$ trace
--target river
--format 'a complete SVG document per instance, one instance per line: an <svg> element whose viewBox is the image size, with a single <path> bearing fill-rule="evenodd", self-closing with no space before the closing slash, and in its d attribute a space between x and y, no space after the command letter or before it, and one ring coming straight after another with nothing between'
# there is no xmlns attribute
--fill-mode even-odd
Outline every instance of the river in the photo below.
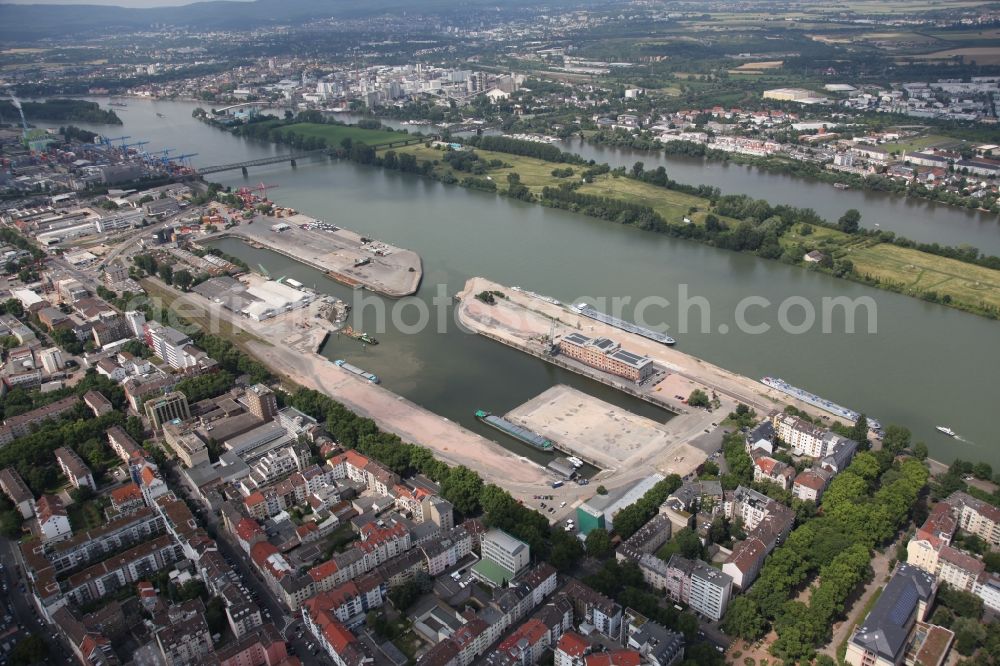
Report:
<svg viewBox="0 0 1000 666"><path fill-rule="evenodd" d="M683 350L750 377L776 376L889 423L907 424L940 460L984 460L1000 468L1000 451L991 416L1000 368L997 322L940 306L774 262L439 183L399 173L342 162L304 162L294 170L284 164L252 169L249 181L278 184L269 194L279 203L421 253L426 274L417 298L428 304L441 283L450 297L474 274L572 302L582 297L663 296L676 303L680 284L710 302L711 326L708 332L677 333L678 311L668 307L665 320ZM448 418L468 424L474 407L502 412L557 381L578 381L583 389L601 396L602 386L565 376L540 361L475 336L427 331L412 335L372 331L384 343L368 350L351 341L332 341L328 355L338 354L382 376L387 387ZM192 103L134 101L121 115L126 124L116 134L129 134L199 154L195 163L208 164L256 158L282 149L238 139L191 119ZM877 334L811 331L800 335L778 331L774 308L755 310L751 319L769 322L773 330L760 336L736 331L734 312L741 299L760 296L775 304L794 296L818 305L823 297L871 298L877 305ZM346 294L282 258L232 245L227 250L329 292ZM902 219L930 210L926 205L885 198L883 206L901 206L894 213ZM236 172L213 177L236 187L247 182ZM933 430L936 425L950 425L963 439L955 441ZM777 201L764 186L756 195ZM780 184L787 177L764 175ZM869 220L870 210L857 206Z"/></svg>

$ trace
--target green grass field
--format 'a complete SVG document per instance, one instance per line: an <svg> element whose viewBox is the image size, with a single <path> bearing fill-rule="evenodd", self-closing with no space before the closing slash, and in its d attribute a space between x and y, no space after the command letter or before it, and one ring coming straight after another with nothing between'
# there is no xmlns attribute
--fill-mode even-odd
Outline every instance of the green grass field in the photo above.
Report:
<svg viewBox="0 0 1000 666"><path fill-rule="evenodd" d="M897 246L882 243L869 246L860 245L847 248L843 256L853 262L858 274L876 276L881 280L901 285L907 293L919 296L934 291L940 296L949 296L954 303L977 309L985 307L1000 308L1000 272L986 268Z"/></svg>
<svg viewBox="0 0 1000 666"><path fill-rule="evenodd" d="M626 178L615 178L610 175L602 175L593 182L580 187L580 193L619 199L651 207L669 222L680 222L686 216L697 224L703 223L709 204L708 200ZM508 174L517 172L522 183L538 195L545 186L555 187L578 178L583 168L573 164L574 176L566 178L558 178L552 175L552 170L569 166L527 157L476 149L476 153L486 161L498 160L511 166L489 169L488 174L496 183L500 191L506 190ZM396 149L397 153L407 152L415 155L419 163L425 160L441 160L436 169L439 175L451 169L442 160L443 152L420 144ZM467 174L451 171L460 180ZM698 208L696 212L688 214L691 208Z"/></svg>
<svg viewBox="0 0 1000 666"><path fill-rule="evenodd" d="M928 135L910 137L897 142L883 144L881 147L891 152L896 153L910 152L923 150L932 147L942 147L947 146L952 147L964 142L941 135L933 134Z"/></svg>
<svg viewBox="0 0 1000 666"><path fill-rule="evenodd" d="M357 141L370 145L383 144L392 141L398 141L408 138L404 134L388 130L371 130L348 126L308 123L296 123L282 128L283 132L293 132L305 137L318 137L326 139L328 147L334 147L339 146L344 138L349 138L353 141Z"/></svg>

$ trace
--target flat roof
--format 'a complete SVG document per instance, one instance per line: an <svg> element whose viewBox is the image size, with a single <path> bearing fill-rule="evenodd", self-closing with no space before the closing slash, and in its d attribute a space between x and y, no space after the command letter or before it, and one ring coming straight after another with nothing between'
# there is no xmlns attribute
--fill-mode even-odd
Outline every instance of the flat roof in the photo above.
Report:
<svg viewBox="0 0 1000 666"><path fill-rule="evenodd" d="M642 356L623 349L619 349L611 354L612 358L623 362L638 368L644 367L652 362L648 357Z"/></svg>
<svg viewBox="0 0 1000 666"><path fill-rule="evenodd" d="M528 545L524 542L515 538L502 530L494 528L488 531L484 538L496 543L502 549L512 554L518 553L523 549L528 548Z"/></svg>
<svg viewBox="0 0 1000 666"><path fill-rule="evenodd" d="M514 573L508 570L496 563L488 560L482 559L470 569L475 573L497 586L501 586L505 580L509 582L514 578Z"/></svg>

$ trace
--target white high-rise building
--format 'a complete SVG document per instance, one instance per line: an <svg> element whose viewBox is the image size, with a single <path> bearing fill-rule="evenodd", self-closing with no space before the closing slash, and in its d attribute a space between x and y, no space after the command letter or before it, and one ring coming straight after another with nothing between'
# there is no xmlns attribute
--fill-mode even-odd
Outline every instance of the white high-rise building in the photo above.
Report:
<svg viewBox="0 0 1000 666"><path fill-rule="evenodd" d="M126 323L132 335L136 337L142 337L144 334L145 317L143 313L139 311L127 311L125 314Z"/></svg>

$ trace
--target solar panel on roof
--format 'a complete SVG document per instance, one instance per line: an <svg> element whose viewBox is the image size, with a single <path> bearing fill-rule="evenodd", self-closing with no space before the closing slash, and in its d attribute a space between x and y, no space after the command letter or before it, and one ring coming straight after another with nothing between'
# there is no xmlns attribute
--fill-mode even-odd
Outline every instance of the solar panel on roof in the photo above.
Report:
<svg viewBox="0 0 1000 666"><path fill-rule="evenodd" d="M895 624L899 626L904 625L915 607L917 603L917 595L915 590L912 586L907 586L902 589L897 597L889 614L889 619Z"/></svg>

